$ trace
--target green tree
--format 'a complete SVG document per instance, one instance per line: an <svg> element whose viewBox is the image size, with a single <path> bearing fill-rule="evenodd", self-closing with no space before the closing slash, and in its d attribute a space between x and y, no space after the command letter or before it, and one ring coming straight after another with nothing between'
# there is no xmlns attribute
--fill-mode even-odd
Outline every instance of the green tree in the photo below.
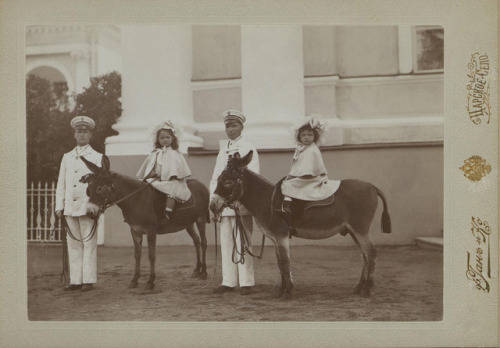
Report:
<svg viewBox="0 0 500 348"><path fill-rule="evenodd" d="M122 112L120 99L121 93L121 77L119 73L113 72L92 79L90 86L81 93L73 96L76 103L74 110L70 110L69 103L65 97L67 90L67 85L58 83L52 84L47 80L33 75L27 75L26 84L27 136L27 176L28 182L35 181L53 181L57 179L61 159L64 153L69 151L75 146L75 142L70 124L71 119L77 115L86 115L93 118L97 124L93 132L91 144L98 152L104 152L104 142L106 137L118 134L111 127L117 120Z"/></svg>

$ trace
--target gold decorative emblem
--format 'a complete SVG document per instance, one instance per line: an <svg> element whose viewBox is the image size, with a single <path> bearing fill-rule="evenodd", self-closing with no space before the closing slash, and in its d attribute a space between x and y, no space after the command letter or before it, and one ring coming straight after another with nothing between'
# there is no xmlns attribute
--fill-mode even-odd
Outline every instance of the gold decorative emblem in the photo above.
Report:
<svg viewBox="0 0 500 348"><path fill-rule="evenodd" d="M472 181L478 181L491 172L491 165L487 164L486 160L479 156L475 155L464 161L464 165L460 168L464 173L465 177Z"/></svg>

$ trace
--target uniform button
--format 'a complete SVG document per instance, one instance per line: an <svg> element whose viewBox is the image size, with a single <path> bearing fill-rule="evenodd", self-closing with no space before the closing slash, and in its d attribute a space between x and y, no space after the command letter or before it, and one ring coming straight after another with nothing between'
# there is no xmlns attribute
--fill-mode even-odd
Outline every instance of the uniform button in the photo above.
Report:
<svg viewBox="0 0 500 348"><path fill-rule="evenodd" d="M74 187L77 187L77 185L74 185Z"/></svg>
<svg viewBox="0 0 500 348"><path fill-rule="evenodd" d="M75 173L78 173L78 171L75 171Z"/></svg>

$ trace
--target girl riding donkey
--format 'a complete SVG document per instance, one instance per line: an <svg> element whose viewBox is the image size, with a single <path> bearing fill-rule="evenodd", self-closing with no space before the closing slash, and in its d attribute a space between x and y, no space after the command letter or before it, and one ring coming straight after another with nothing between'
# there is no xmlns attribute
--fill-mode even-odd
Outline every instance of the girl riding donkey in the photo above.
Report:
<svg viewBox="0 0 500 348"><path fill-rule="evenodd" d="M378 204L378 198L382 199L383 207L381 219L381 230L385 233L391 233L391 223L386 198L382 191L370 183L354 179L345 179L341 181L328 181L326 169L317 145L323 135L324 127L316 118L310 117L296 129L296 139L299 143L294 158L290 174L280 186L286 197L281 209L289 213L289 223L293 212L297 238L317 240L329 238L337 234L350 235L359 249L363 260L363 266L360 279L353 292L370 297L374 282L373 276L376 260L376 251L370 235L370 230ZM229 159L226 167L217 179L217 185L211 199L210 208L216 217L224 208L238 201L251 213L258 223L263 232L274 244L281 277L281 285L277 294L290 299L294 287L291 271L289 227L281 214L275 214L275 199L281 195L275 190L275 185L247 168L252 159L253 153L251 150L246 156L235 156ZM304 204L306 200L317 201L314 206ZM295 215L294 207L302 209Z"/></svg>
<svg viewBox="0 0 500 348"><path fill-rule="evenodd" d="M297 141L297 146L293 158L292 166L290 172L282 183L281 188L284 198L282 206L282 211L286 214L288 222L290 237L297 234L292 222L292 198L304 201L319 201L327 198L334 194L340 185L340 181L334 180L328 180L327 171L323 161L321 153L317 145L321 141L325 131L325 125L314 116L310 116L302 123L295 128L295 141Z"/></svg>
<svg viewBox="0 0 500 348"><path fill-rule="evenodd" d="M161 226L167 224L170 218L176 202L185 203L191 197L191 193L186 182L186 178L191 176L191 172L182 154L178 150L179 147L178 138L180 132L172 121L168 120L161 123L154 128L153 135L155 149L152 152L146 159L137 173L137 177L151 184L156 190L166 194L166 202L165 215L159 220Z"/></svg>

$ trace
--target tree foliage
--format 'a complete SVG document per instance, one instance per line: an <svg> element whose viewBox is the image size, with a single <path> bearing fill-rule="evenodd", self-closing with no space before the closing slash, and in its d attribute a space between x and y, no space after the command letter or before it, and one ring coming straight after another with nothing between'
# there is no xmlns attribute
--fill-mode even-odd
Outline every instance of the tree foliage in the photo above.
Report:
<svg viewBox="0 0 500 348"><path fill-rule="evenodd" d="M59 83L53 84L47 80L33 75L28 75L26 81L27 140L27 181L53 181L57 179L61 159L64 153L69 151L76 145L70 123L71 119L77 115L85 115L93 118L96 124L91 141L91 146L98 151L104 153L106 137L118 134L111 127L116 123L122 112L120 97L121 97L121 77L119 73L114 72L92 78L90 86L81 93L73 96L76 104L72 110L69 101L65 96L67 88Z"/></svg>
<svg viewBox="0 0 500 348"><path fill-rule="evenodd" d="M116 72L111 72L91 79L91 85L75 97L76 103L76 109L79 115L85 115L91 117L96 122L96 126L93 132L91 144L96 151L103 153L105 152L105 138L116 135L119 133L112 129L112 125L116 123L122 112L121 103L121 75Z"/></svg>

